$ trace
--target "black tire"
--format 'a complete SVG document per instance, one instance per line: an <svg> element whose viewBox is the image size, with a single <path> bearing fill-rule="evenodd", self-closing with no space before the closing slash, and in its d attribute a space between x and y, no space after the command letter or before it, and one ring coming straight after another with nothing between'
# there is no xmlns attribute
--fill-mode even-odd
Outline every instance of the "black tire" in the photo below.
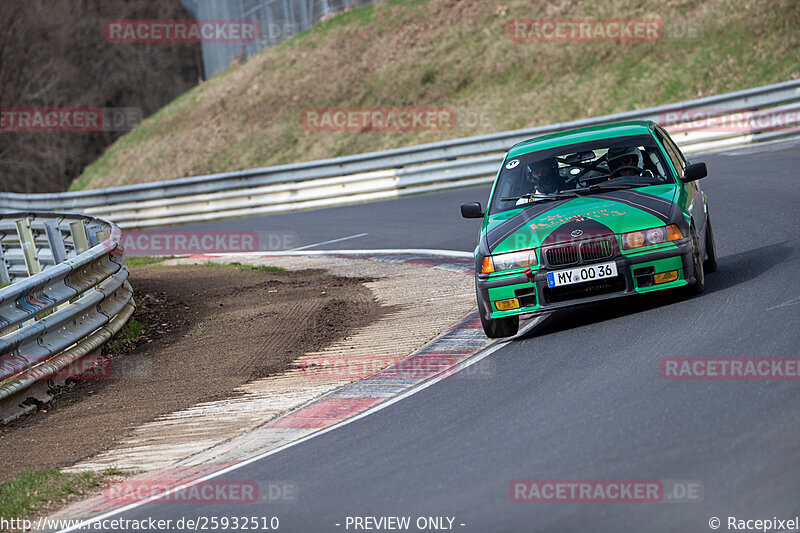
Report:
<svg viewBox="0 0 800 533"><path fill-rule="evenodd" d="M487 318L488 311L491 307L491 302L483 300L479 291L476 279L476 296L479 314L482 326L487 337L495 339L496 338L510 337L516 334L519 328L519 316L515 316L493 319Z"/></svg>
<svg viewBox="0 0 800 533"><path fill-rule="evenodd" d="M693 272L695 280L693 284L689 286L689 292L694 295L702 293L704 290L704 286L705 274L699 242L694 226L691 226L691 232L692 244Z"/></svg>
<svg viewBox="0 0 800 533"><path fill-rule="evenodd" d="M705 243L705 249L707 257L703 265L704 273L714 273L717 269L717 257L715 243L710 218L707 214L707 225Z"/></svg>
<svg viewBox="0 0 800 533"><path fill-rule="evenodd" d="M480 314L481 321L485 334L490 338L501 338L514 336L518 332L519 326L519 316L503 317L504 318L493 319L485 318L481 312Z"/></svg>

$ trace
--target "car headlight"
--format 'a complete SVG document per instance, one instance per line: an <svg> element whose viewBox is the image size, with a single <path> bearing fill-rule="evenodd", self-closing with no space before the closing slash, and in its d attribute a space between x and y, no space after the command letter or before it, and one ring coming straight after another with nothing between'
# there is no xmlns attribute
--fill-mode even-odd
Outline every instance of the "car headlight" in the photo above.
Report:
<svg viewBox="0 0 800 533"><path fill-rule="evenodd" d="M638 247L655 245L677 240L683 237L681 230L675 224L659 227L644 230L624 233L620 234L623 250L633 249Z"/></svg>
<svg viewBox="0 0 800 533"><path fill-rule="evenodd" d="M483 257L481 273L489 273L497 271L502 271L520 268L527 268L538 264L535 249L525 251L505 253L492 256Z"/></svg>

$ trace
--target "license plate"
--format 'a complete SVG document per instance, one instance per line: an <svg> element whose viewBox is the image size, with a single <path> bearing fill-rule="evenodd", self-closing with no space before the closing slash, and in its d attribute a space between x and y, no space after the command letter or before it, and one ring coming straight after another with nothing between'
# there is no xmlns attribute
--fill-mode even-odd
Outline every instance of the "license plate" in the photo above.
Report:
<svg viewBox="0 0 800 533"><path fill-rule="evenodd" d="M555 287L585 282L617 276L617 268L615 262L608 262L610 263L588 265L550 272L547 274L548 286Z"/></svg>

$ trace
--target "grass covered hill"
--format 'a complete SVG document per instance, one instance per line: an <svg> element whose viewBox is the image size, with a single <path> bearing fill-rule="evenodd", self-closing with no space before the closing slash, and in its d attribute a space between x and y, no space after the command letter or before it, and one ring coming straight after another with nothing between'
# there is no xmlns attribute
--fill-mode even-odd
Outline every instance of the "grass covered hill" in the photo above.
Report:
<svg viewBox="0 0 800 533"><path fill-rule="evenodd" d="M341 13L186 92L119 140L72 184L72 190L120 185L324 158L557 122L651 106L762 85L800 77L800 3L795 0L564 0L558 1L415 0L382 2ZM637 42L520 42L511 38L508 25L517 18L661 18L665 35L658 40ZM433 131L321 131L304 128L304 109L333 107L362 108L410 106L452 109L455 127Z"/></svg>

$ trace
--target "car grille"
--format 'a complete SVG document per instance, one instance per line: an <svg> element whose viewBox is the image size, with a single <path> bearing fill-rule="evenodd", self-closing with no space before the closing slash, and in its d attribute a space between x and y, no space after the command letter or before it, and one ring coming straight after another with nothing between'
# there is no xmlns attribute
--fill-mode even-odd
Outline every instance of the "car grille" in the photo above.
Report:
<svg viewBox="0 0 800 533"><path fill-rule="evenodd" d="M546 250L546 256L548 264L555 266L573 264L578 262L578 249L576 245L571 245L555 248L550 248Z"/></svg>
<svg viewBox="0 0 800 533"><path fill-rule="evenodd" d="M578 244L573 244L545 249L545 256L549 265L554 267L575 264L581 261L592 261L612 257L616 250L615 241L611 238L589 241L580 244L580 253Z"/></svg>
<svg viewBox="0 0 800 533"><path fill-rule="evenodd" d="M624 291L626 288L626 282L623 276L618 276L602 280L592 281L577 284L551 288L546 286L543 290L544 300L548 303L556 303L570 300L590 297L598 295Z"/></svg>
<svg viewBox="0 0 800 533"><path fill-rule="evenodd" d="M587 261L600 259L610 257L614 254L614 245L610 239L604 239L606 240L593 241L582 243L580 251L582 260Z"/></svg>

